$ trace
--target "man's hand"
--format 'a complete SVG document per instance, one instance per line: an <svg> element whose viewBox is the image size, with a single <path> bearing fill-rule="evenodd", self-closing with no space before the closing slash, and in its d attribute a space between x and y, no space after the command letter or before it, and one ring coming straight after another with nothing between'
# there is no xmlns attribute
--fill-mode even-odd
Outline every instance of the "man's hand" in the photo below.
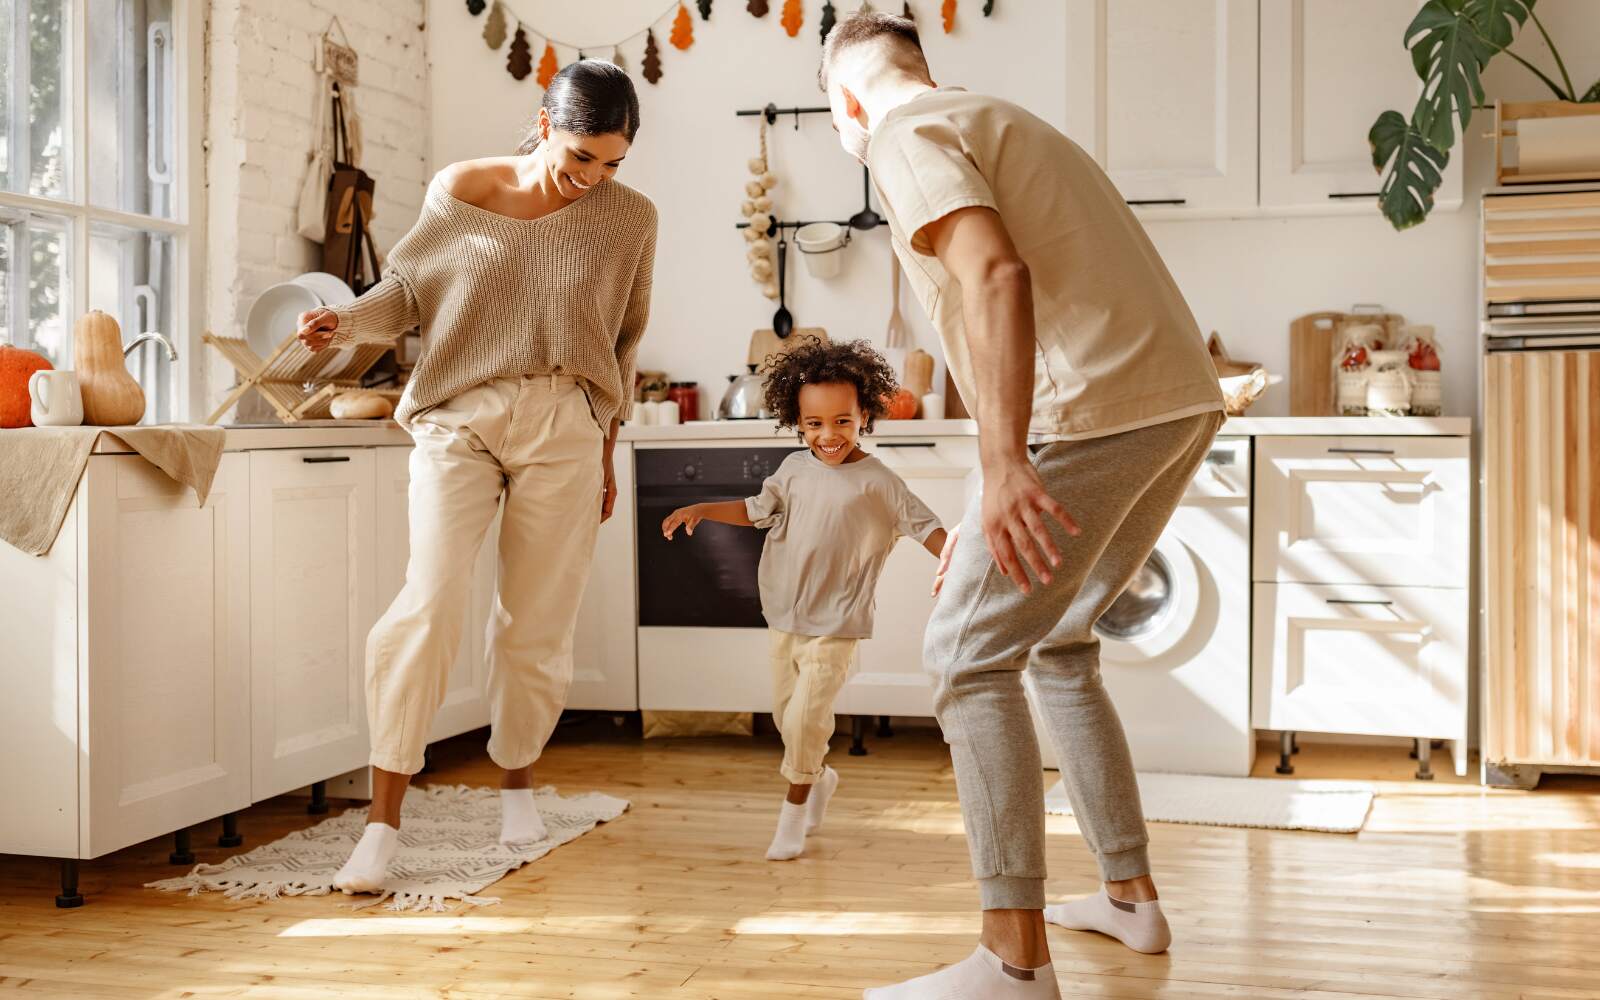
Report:
<svg viewBox="0 0 1600 1000"><path fill-rule="evenodd" d="M1069 535L1079 535L1080 529L1065 508L1047 493L1034 467L1025 458L1015 457L985 463L982 506L982 521L986 544L999 569L1027 595L1033 590L1027 569L1043 584L1051 583L1053 568L1060 565L1061 555L1051 535L1046 517L1054 518Z"/></svg>

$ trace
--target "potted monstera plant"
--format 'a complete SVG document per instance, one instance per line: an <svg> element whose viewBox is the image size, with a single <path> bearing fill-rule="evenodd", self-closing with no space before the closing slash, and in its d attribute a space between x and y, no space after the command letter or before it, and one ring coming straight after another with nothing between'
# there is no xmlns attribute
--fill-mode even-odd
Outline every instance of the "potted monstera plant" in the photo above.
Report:
<svg viewBox="0 0 1600 1000"><path fill-rule="evenodd" d="M1380 210L1397 230L1412 227L1427 218L1460 129L1463 134L1475 108L1484 104L1485 94L1480 74L1491 60L1502 54L1524 66L1549 88L1559 102L1600 103L1600 79L1581 91L1576 87L1556 47L1534 10L1536 0L1427 0L1406 30L1404 41L1424 88L1409 119L1394 109L1383 112L1368 131L1375 169L1385 174L1379 195ZM1554 58L1558 80L1508 48L1519 32L1530 20L1541 33Z"/></svg>

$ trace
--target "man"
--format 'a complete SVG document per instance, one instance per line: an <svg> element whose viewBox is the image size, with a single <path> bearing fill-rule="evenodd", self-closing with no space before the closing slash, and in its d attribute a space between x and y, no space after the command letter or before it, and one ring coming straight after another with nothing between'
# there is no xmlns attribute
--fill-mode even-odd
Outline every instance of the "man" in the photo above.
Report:
<svg viewBox="0 0 1600 1000"><path fill-rule="evenodd" d="M1100 679L1094 624L1144 564L1220 426L1224 401L1202 337L1173 279L1115 187L1087 154L1049 125L1009 102L934 85L910 20L866 11L844 19L827 38L820 75L843 147L870 167L900 260L942 340L948 365L979 426L984 491L943 550L942 590L925 638L925 664L936 680L936 712L951 750L984 917L979 949L961 964L866 995L887 1000L1060 996L1049 959L1044 921L1113 935L1138 952L1162 952L1171 939L1150 874L1143 817L1125 735ZM1041 762L1021 679L1025 667L1061 757L1062 772L1084 840L1096 855L1105 882L1099 894L1046 909Z"/></svg>

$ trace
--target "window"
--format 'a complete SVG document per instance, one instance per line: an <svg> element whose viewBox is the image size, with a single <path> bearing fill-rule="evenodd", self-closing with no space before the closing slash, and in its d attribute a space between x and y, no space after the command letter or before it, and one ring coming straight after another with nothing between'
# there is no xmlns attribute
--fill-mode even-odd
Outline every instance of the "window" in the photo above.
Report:
<svg viewBox="0 0 1600 1000"><path fill-rule="evenodd" d="M145 332L161 333L181 355L176 363L156 344L142 346L126 363L147 394L146 423L188 418L199 340L188 333L199 306L200 221L198 136L199 44L203 0L0 0L0 63L5 71L0 93L0 340L42 353L58 368L72 367L71 327L89 309L101 309L117 319L126 345Z"/></svg>

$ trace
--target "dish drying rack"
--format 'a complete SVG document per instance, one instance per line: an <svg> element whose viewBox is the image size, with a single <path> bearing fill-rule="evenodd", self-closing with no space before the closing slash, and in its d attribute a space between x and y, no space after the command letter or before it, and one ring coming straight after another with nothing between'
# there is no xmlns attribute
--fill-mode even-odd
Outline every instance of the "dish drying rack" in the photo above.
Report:
<svg viewBox="0 0 1600 1000"><path fill-rule="evenodd" d="M253 388L270 404L284 423L331 419L330 401L340 392L362 388L360 378L392 348L389 344L356 344L349 352L329 349L313 355L296 337L286 337L266 360L259 357L242 338L221 336L206 332L202 340L217 350L236 371L241 380L206 421L213 425ZM402 389L364 389L398 403Z"/></svg>

